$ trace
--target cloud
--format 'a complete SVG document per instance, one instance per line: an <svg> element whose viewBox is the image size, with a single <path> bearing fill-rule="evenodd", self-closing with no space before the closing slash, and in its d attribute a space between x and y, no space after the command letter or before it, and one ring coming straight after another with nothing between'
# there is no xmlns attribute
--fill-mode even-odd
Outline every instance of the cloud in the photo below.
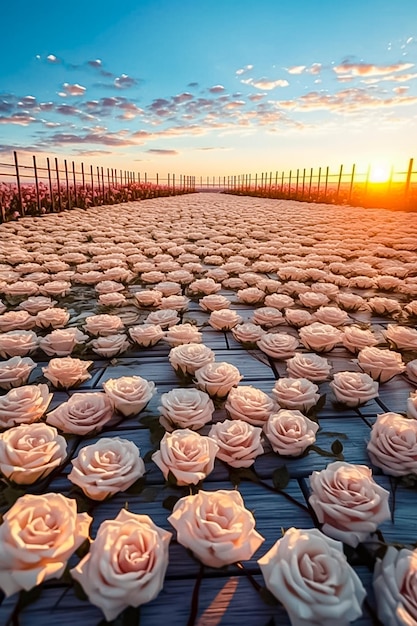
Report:
<svg viewBox="0 0 417 626"><path fill-rule="evenodd" d="M30 116L22 112L23 113L16 113L9 116L0 116L0 124L11 124L23 126L27 126L37 121L35 117Z"/></svg>
<svg viewBox="0 0 417 626"><path fill-rule="evenodd" d="M335 66L334 65L333 70L337 75L342 77L346 75L350 77L365 76L380 76L406 70L414 67L414 63L400 63L388 65L378 65L366 63L352 63L346 62Z"/></svg>
<svg viewBox="0 0 417 626"><path fill-rule="evenodd" d="M404 95L409 90L409 86L397 86L399 87L394 87L392 91L397 94L400 95Z"/></svg>
<svg viewBox="0 0 417 626"><path fill-rule="evenodd" d="M386 75L381 77L375 78L366 78L361 81L364 84L376 84L383 81L398 82L407 82L416 78L417 78L417 73L405 73L407 74L391 75Z"/></svg>
<svg viewBox="0 0 417 626"><path fill-rule="evenodd" d="M275 89L277 87L285 87L289 86L288 81L284 79L270 80L266 78L254 79L251 78L247 79L241 79L241 83L251 85L259 89L263 90L267 90L267 91Z"/></svg>
<svg viewBox="0 0 417 626"><path fill-rule="evenodd" d="M46 59L48 63L57 64L61 62L55 55L51 54L49 54L46 58Z"/></svg>
<svg viewBox="0 0 417 626"><path fill-rule="evenodd" d="M106 134L101 132L89 132L83 135L72 133L54 133L48 140L48 144L62 145L69 144L101 144L115 147L135 145L137 143L131 139L121 136L121 133L114 133L110 132Z"/></svg>
<svg viewBox="0 0 417 626"><path fill-rule="evenodd" d="M257 93L253 94L250 94L247 98L253 102L256 102L261 100L268 94L264 93Z"/></svg>
<svg viewBox="0 0 417 626"><path fill-rule="evenodd" d="M317 63L313 63L310 67L306 69L306 72L312 74L312 75L316 75L320 74L322 67L322 65L323 64L315 62Z"/></svg>
<svg viewBox="0 0 417 626"><path fill-rule="evenodd" d="M87 65L88 65L95 68L101 68L102 64L102 61L99 59L95 59L97 60L93 60L87 61Z"/></svg>
<svg viewBox="0 0 417 626"><path fill-rule="evenodd" d="M225 91L225 87L221 85L215 85L208 89L209 92L214 94L219 93L221 93Z"/></svg>
<svg viewBox="0 0 417 626"><path fill-rule="evenodd" d="M299 66L294 66L287 68L287 72L290 74L299 75L297 74L302 74L305 69L306 71L306 66L304 65L297 65Z"/></svg>
<svg viewBox="0 0 417 626"><path fill-rule="evenodd" d="M130 77L126 74L122 74L121 76L115 78L114 83L114 84L117 88L122 89L129 88L137 84L137 82L134 78Z"/></svg>
<svg viewBox="0 0 417 626"><path fill-rule="evenodd" d="M82 95L86 92L86 88L84 86L80 85L77 83L74 84L64 83L63 88L65 95L76 96Z"/></svg>
<svg viewBox="0 0 417 626"><path fill-rule="evenodd" d="M175 150L159 149L150 149L145 152L152 154L164 156L174 156L179 154L179 152Z"/></svg>
<svg viewBox="0 0 417 626"><path fill-rule="evenodd" d="M178 104L192 100L194 96L191 94L187 92L183 92L183 93L173 97L174 102L178 103Z"/></svg>
<svg viewBox="0 0 417 626"><path fill-rule="evenodd" d="M242 68L237 70L236 73L236 75L241 75L246 73L250 71L254 68L254 66L250 64L251 65L247 65Z"/></svg>

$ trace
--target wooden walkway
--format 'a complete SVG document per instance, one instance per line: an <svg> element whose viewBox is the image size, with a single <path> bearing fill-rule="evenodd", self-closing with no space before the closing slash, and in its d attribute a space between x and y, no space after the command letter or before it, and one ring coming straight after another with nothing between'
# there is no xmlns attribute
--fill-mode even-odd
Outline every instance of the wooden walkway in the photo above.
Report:
<svg viewBox="0 0 417 626"><path fill-rule="evenodd" d="M255 516L257 529L266 540L250 561L245 563L246 573L234 566L219 570L206 567L200 588L197 626L233 626L240 623L250 626L290 625L286 610L281 606L271 606L263 601L246 574L251 574L258 583L264 584L256 561L281 537L281 530L291 527L314 528L314 521L309 513L281 494L247 480L242 480L238 487L246 506ZM169 346L162 341L150 349L130 349L117 359L102 359L90 352L82 358L93 358L92 378L75 391L101 390L104 381L126 375L138 375L156 383L157 392L145 410L137 416L110 425L99 436L121 436L137 443L143 457L154 448L147 420L158 415L161 394L182 385L168 360ZM317 446L329 451L334 440L339 439L343 445L343 457L348 462L371 466L366 447L371 427L378 413L390 411L405 413L408 394L416 388L404 373L379 386L379 397L358 409L341 408L336 402L327 382L320 384L320 393L327 393L326 403L317 415L320 426L317 436ZM99 609L75 596L72 588L59 581L51 580L45 584L38 600L19 613L18 621L12 621L17 599L16 595L4 600L0 607L0 625L49 626L79 623L85 626L97 626L104 617ZM276 379L285 374L285 362L273 360L257 349L246 349L234 339L231 332L214 331L207 323L209 314L203 311L194 297L182 317L184 321L193 320L201 330L204 344L215 352L216 361L224 361L236 365L243 376L241 384L254 386L270 394ZM182 626L187 624L199 565L186 549L173 540L169 552L170 559L164 587L157 599L141 607L140 626L160 626L166 623ZM173 531L167 520L169 513L163 503L169 495L184 495L188 490L167 486L159 469L151 460L146 460L146 488L139 495L123 492L101 503L94 503L90 511L93 516L92 537L102 521L114 518L123 506L127 506L129 511L149 515L158 526ZM304 458L285 458L268 451L256 460L254 467L260 479L270 485L273 470L285 464L291 478L284 491L297 501L306 505L309 492L308 478L312 471L325 468L333 459L312 451ZM386 541L410 544L417 540L416 492L390 479L374 467L374 477L377 483L395 493L395 520L383 523L380 529ZM369 602L363 606L363 616L354 622L355 626L367 626L375 623L372 574L367 565L359 560L354 566L368 592ZM332 363L332 373L343 370L360 370L352 354L340 346L323 355ZM215 470L205 479L203 489L210 491L235 488L223 463L216 461ZM48 485L47 490L69 495L72 485L66 478L71 466L70 462ZM255 307L239 303L235 291L224 289L220 292L232 302L232 307L248 322ZM41 368L47 361L43 352L39 351L31 357L38 364L29 381L42 381ZM390 318L367 314L369 322L378 330L392 322ZM90 439L72 438L73 459L82 445L96 441L98 437ZM55 391L52 408L65 401L74 390L67 392ZM223 406L215 411L214 421L223 421L227 416ZM90 287L77 287L76 294L93 294ZM279 325L279 332L295 333L294 327ZM140 310L135 325L143 321L149 310ZM350 323L367 316L351 314ZM300 347L297 352L308 352ZM207 433L208 427L199 432Z"/></svg>

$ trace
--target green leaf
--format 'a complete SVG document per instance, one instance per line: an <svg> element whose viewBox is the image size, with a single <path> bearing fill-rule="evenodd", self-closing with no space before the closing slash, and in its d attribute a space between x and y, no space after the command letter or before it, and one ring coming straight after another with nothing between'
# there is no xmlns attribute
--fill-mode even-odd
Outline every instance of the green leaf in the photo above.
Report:
<svg viewBox="0 0 417 626"><path fill-rule="evenodd" d="M172 486L174 487L178 486L178 483L176 478L172 471L170 470L167 477L166 482L168 486Z"/></svg>
<svg viewBox="0 0 417 626"><path fill-rule="evenodd" d="M180 498L178 496L170 495L163 500L162 504L164 508L171 512L172 512L173 508Z"/></svg>
<svg viewBox="0 0 417 626"><path fill-rule="evenodd" d="M27 591L21 590L19 595L18 606L19 607L18 612L22 611L24 609L38 600L43 590L41 584Z"/></svg>
<svg viewBox="0 0 417 626"><path fill-rule="evenodd" d="M156 500L158 493L158 489L154 487L148 487L144 488L141 494L142 497L145 502L153 502Z"/></svg>
<svg viewBox="0 0 417 626"><path fill-rule="evenodd" d="M331 451L332 449L333 454L338 456L342 454L343 450L343 445L339 439L335 439L337 440L334 440L331 446Z"/></svg>
<svg viewBox="0 0 417 626"><path fill-rule="evenodd" d="M416 474L410 473L412 474L405 475L400 478L400 480L401 484L407 488L413 489L417 489L417 474Z"/></svg>
<svg viewBox="0 0 417 626"><path fill-rule="evenodd" d="M102 619L97 626L139 626L140 622L140 607L135 607L129 606L113 620L109 621Z"/></svg>
<svg viewBox="0 0 417 626"><path fill-rule="evenodd" d="M156 449L151 449L144 455L143 460L146 463L152 461L152 457L153 455L156 451Z"/></svg>
<svg viewBox="0 0 417 626"><path fill-rule="evenodd" d="M273 471L272 477L273 485L275 489L279 490L283 490L288 484L290 479L290 475L288 470L285 465Z"/></svg>
<svg viewBox="0 0 417 626"><path fill-rule="evenodd" d="M229 477L233 485L236 487L239 485L242 480L247 480L255 483L259 483L259 479L256 473L250 468L229 468Z"/></svg>
<svg viewBox="0 0 417 626"><path fill-rule="evenodd" d="M77 556L81 559L89 552L91 543L89 539L87 538L79 547L75 552Z"/></svg>
<svg viewBox="0 0 417 626"><path fill-rule="evenodd" d="M125 490L125 493L129 495L137 495L141 494L145 486L145 480L147 480L143 477L141 477L135 481L129 488Z"/></svg>
<svg viewBox="0 0 417 626"><path fill-rule="evenodd" d="M79 582L73 579L73 588L74 594L78 600L83 601L87 601L88 597L85 592L83 588Z"/></svg>
<svg viewBox="0 0 417 626"><path fill-rule="evenodd" d="M279 602L275 597L267 588L263 587L262 587L259 592L260 596L264 603L268 605L269 606L276 606L280 603Z"/></svg>
<svg viewBox="0 0 417 626"><path fill-rule="evenodd" d="M19 497L23 496L26 492L24 490L16 488L8 484L1 492L1 497L8 506L13 506Z"/></svg>

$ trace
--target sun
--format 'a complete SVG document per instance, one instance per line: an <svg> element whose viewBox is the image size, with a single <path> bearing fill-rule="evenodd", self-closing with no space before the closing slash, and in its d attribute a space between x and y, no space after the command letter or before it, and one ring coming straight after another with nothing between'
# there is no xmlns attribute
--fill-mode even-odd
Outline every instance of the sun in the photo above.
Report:
<svg viewBox="0 0 417 626"><path fill-rule="evenodd" d="M376 163L371 166L369 176L369 182L374 183L384 183L388 181L391 173L391 169L389 165L385 163Z"/></svg>

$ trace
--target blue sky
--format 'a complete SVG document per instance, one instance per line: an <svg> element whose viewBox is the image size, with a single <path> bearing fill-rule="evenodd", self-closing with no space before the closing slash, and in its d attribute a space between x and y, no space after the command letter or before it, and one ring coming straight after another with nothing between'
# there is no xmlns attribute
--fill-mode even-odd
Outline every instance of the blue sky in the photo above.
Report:
<svg viewBox="0 0 417 626"><path fill-rule="evenodd" d="M8 4L2 10L0 86L0 161L8 161L16 149L22 162L32 154L52 156L135 171L204 175L224 175L356 163L361 167L382 159L404 169L410 157L416 156L417 120L417 6L414 0L352 0L348 3L303 0L293 4L279 0L237 1L219 0L136 0L57 3L24 1Z"/></svg>

